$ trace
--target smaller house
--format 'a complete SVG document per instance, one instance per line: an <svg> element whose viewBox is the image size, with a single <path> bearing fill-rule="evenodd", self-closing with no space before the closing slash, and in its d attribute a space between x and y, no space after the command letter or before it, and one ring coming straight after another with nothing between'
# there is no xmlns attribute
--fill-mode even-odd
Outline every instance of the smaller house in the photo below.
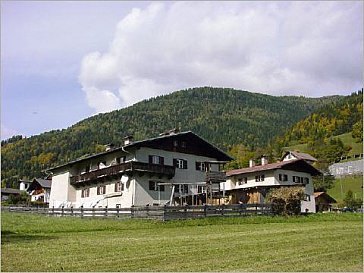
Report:
<svg viewBox="0 0 364 273"><path fill-rule="evenodd" d="M284 155L283 154L282 161L297 160L295 159L303 160L312 165L313 163L317 161L317 159L310 155L305 153L303 153L296 151L287 151Z"/></svg>
<svg viewBox="0 0 364 273"><path fill-rule="evenodd" d="M36 201L45 203L49 203L49 199L51 190L52 181L47 179L35 178L29 186L27 190L27 191L31 197L31 201Z"/></svg>
<svg viewBox="0 0 364 273"><path fill-rule="evenodd" d="M316 212L331 211L332 204L338 202L328 194L325 192L314 192L315 201L316 207Z"/></svg>
<svg viewBox="0 0 364 273"><path fill-rule="evenodd" d="M1 191L1 201L5 201L8 200L10 195L15 195L13 196L19 195L23 192L25 191L23 191L18 189L10 188L2 188Z"/></svg>
<svg viewBox="0 0 364 273"><path fill-rule="evenodd" d="M261 159L261 165L256 165L252 159L249 163L249 167L240 169L231 170L226 172L227 180L221 186L224 192L224 196L228 199L228 203L232 204L243 203L253 203L264 204L269 191L273 188L299 186L303 188L305 196L301 203L301 212L315 212L314 186L313 186L312 177L322 173L303 159L293 159L272 163L268 163L267 158L263 156Z"/></svg>

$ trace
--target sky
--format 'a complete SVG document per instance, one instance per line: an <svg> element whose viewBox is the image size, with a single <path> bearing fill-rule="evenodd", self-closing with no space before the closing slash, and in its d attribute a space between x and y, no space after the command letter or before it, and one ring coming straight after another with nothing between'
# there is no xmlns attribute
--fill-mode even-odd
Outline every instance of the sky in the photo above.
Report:
<svg viewBox="0 0 364 273"><path fill-rule="evenodd" d="M357 1L261 1L150 2L142 1L3 1L1 3L1 138L5 139L15 135L31 136L52 130L66 128L90 116L126 107L145 99L183 89L202 86L226 87L273 95L301 95L311 97L319 97L329 95L347 95L363 88L363 1Z"/></svg>

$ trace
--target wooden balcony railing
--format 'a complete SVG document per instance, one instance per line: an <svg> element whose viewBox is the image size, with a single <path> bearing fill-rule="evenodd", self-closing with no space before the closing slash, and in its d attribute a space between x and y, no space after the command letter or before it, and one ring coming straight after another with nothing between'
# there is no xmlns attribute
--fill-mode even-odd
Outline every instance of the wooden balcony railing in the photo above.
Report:
<svg viewBox="0 0 364 273"><path fill-rule="evenodd" d="M70 184L76 186L80 186L92 183L96 183L101 180L110 178L115 177L120 177L124 174L135 172L148 173L162 176L166 176L171 179L175 174L175 166L164 165L152 164L141 162L132 161L128 162L100 169L86 173L81 174L70 177Z"/></svg>
<svg viewBox="0 0 364 273"><path fill-rule="evenodd" d="M226 173L224 172L220 172L210 171L206 173L206 182L216 183L225 182L226 180Z"/></svg>

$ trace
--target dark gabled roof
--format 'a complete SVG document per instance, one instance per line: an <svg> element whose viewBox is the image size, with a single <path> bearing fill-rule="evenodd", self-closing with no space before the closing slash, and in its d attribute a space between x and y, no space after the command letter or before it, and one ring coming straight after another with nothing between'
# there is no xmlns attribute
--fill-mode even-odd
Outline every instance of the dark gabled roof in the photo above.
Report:
<svg viewBox="0 0 364 273"><path fill-rule="evenodd" d="M34 178L32 182L29 186L27 190L27 192L31 192L32 190L36 189L38 185L43 188L50 189L53 181L39 178Z"/></svg>
<svg viewBox="0 0 364 273"><path fill-rule="evenodd" d="M282 158L283 161L283 159L286 155L290 153L298 159L300 159L312 161L317 161L317 159L310 155L310 154L298 152L296 151L287 151Z"/></svg>
<svg viewBox="0 0 364 273"><path fill-rule="evenodd" d="M164 150L168 150L174 140L186 140L187 144L191 148L191 143L194 143L191 153L198 155L215 158L219 161L230 161L234 159L221 150L194 133L190 131L185 131L187 132L173 133L162 135L157 137L139 141L135 141L123 146L115 148L111 150L88 156L71 161L65 164L60 165L53 168L48 169L48 171L53 171L60 168L77 163L102 156L108 154L123 150L126 150L134 148L145 147ZM176 147L176 152L187 153L186 150Z"/></svg>
<svg viewBox="0 0 364 273"><path fill-rule="evenodd" d="M337 203L337 201L328 194L325 192L314 192L314 197L316 198L321 197L325 199L328 203Z"/></svg>
<svg viewBox="0 0 364 273"><path fill-rule="evenodd" d="M231 176L250 173L259 172L270 170L281 169L290 170L294 170L302 172L307 172L314 176L314 175L318 175L322 173L302 159L293 159L295 160L283 161L262 165L247 168L237 169L225 172L228 177Z"/></svg>
<svg viewBox="0 0 364 273"><path fill-rule="evenodd" d="M43 187L44 188L51 188L52 182L51 180L43 179L39 178L35 178L34 180L33 178L33 182L35 181L39 183L39 185Z"/></svg>

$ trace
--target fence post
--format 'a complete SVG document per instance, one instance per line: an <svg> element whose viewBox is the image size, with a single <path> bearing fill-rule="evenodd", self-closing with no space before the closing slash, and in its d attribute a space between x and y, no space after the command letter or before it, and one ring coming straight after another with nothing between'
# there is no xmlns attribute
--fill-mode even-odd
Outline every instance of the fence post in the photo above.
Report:
<svg viewBox="0 0 364 273"><path fill-rule="evenodd" d="M80 211L81 215L80 215L82 219L83 217L83 205L80 206Z"/></svg>
<svg viewBox="0 0 364 273"><path fill-rule="evenodd" d="M93 206L92 209L92 217L95 217L95 206Z"/></svg>
<svg viewBox="0 0 364 273"><path fill-rule="evenodd" d="M119 207L115 208L117 209L117 216L119 219Z"/></svg>
<svg viewBox="0 0 364 273"><path fill-rule="evenodd" d="M132 205L130 210L131 214L131 218L134 218L134 205Z"/></svg>
<svg viewBox="0 0 364 273"><path fill-rule="evenodd" d="M54 216L54 206L52 206L52 216Z"/></svg>
<svg viewBox="0 0 364 273"><path fill-rule="evenodd" d="M163 209L162 213L163 211L162 216L162 221L165 221L166 219L166 203L163 207Z"/></svg>
<svg viewBox="0 0 364 273"><path fill-rule="evenodd" d="M223 217L224 213L224 206L226 205L223 204L220 206L221 210L221 214Z"/></svg>
<svg viewBox="0 0 364 273"><path fill-rule="evenodd" d="M71 216L73 216L73 206L71 206Z"/></svg>
<svg viewBox="0 0 364 273"><path fill-rule="evenodd" d="M207 206L205 203L204 208L204 216L206 219L207 215Z"/></svg>
<svg viewBox="0 0 364 273"><path fill-rule="evenodd" d="M105 209L105 217L109 216L108 215L108 206L106 206Z"/></svg>
<svg viewBox="0 0 364 273"><path fill-rule="evenodd" d="M62 206L62 214L60 215L64 216L64 206Z"/></svg>

